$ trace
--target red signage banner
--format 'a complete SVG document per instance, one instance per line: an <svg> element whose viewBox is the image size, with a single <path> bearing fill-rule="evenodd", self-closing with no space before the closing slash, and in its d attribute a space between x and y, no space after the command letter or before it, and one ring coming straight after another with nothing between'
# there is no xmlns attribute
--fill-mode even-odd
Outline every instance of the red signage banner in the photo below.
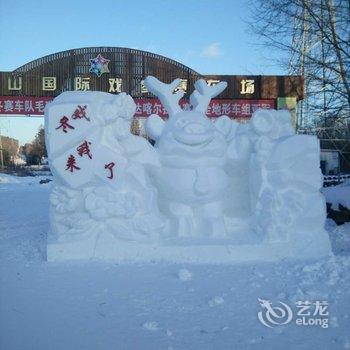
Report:
<svg viewBox="0 0 350 350"><path fill-rule="evenodd" d="M253 112L258 109L271 109L275 108L275 100L234 100L224 99L226 100L213 99L208 107L207 113L208 117L218 117L222 115L226 115L232 118L244 119L245 118L250 118ZM54 99L52 97L37 97L15 96L0 96L0 116L43 116L45 105ZM140 99L134 99L136 106L136 111L135 115L139 117L147 117L153 114L157 114L162 117L166 117L167 114L164 108L158 99L146 98L142 98ZM184 99L183 98L180 102L181 107L186 110L190 108L189 101Z"/></svg>
<svg viewBox="0 0 350 350"><path fill-rule="evenodd" d="M275 109L275 100L248 100L212 99L206 113L208 117L218 117L222 115L226 115L232 118L250 118L253 113L258 109ZM136 106L135 116L146 117L152 114L157 114L162 117L166 117L167 113L158 99L134 99ZM180 106L185 110L190 108L189 100L182 99L180 102Z"/></svg>
<svg viewBox="0 0 350 350"><path fill-rule="evenodd" d="M45 105L49 102L53 100L53 97L37 97L15 96L0 96L0 115L17 116L44 116L44 111Z"/></svg>

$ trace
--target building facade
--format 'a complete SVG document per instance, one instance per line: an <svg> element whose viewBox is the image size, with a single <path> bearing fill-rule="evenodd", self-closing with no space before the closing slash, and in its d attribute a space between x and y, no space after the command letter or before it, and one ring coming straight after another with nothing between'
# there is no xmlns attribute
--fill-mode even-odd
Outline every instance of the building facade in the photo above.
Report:
<svg viewBox="0 0 350 350"><path fill-rule="evenodd" d="M240 121L245 121L249 119L254 111L259 108L289 108L293 113L297 102L303 98L303 79L299 76L248 76L226 75L203 75L184 65L171 59L152 53L134 49L115 47L94 47L69 50L52 54L30 62L10 72L0 72L0 116L43 116L45 104L64 91L102 91L112 93L126 92L133 97L137 106L136 117L143 119L155 112L164 118L168 115L156 97L148 92L142 81L150 74L167 83L179 77L181 81L177 88L185 91L184 98L179 102L185 109L188 105L188 99L194 88L195 81L203 77L210 84L215 84L219 81L226 81L229 85L217 98L213 100L208 108L207 115L213 118L224 114Z"/></svg>

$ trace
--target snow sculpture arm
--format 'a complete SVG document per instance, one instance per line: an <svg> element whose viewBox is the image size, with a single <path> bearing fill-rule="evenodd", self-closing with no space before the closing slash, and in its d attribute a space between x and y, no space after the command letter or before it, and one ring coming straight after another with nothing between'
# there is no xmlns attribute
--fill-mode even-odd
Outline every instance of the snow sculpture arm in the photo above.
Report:
<svg viewBox="0 0 350 350"><path fill-rule="evenodd" d="M147 135L153 140L157 141L161 135L165 124L164 120L156 114L153 114L147 119L145 127Z"/></svg>
<svg viewBox="0 0 350 350"><path fill-rule="evenodd" d="M232 121L228 116L224 115L225 116L220 116L215 122L215 127L223 134L226 139L228 139L230 138L230 134L232 130L233 126L233 122Z"/></svg>

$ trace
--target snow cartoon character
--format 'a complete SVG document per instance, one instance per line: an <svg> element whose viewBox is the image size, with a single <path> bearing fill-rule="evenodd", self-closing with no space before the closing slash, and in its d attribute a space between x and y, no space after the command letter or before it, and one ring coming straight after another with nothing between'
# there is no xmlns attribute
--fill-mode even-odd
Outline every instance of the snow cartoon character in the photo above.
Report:
<svg viewBox="0 0 350 350"><path fill-rule="evenodd" d="M175 80L169 84L162 83L154 77L148 76L145 80L146 88L158 97L167 111L169 118L166 122L157 115L153 114L149 117L146 123L146 131L149 137L155 141L155 147L159 156L161 167L153 170L153 180L158 191L158 204L161 211L169 218L168 234L175 232L180 237L205 237L224 238L228 236L224 218L225 209L229 205L231 193L229 177L225 171L228 139L232 126L232 121L226 116L220 116L214 124L205 114L211 99L221 93L227 86L227 82L221 82L211 87L202 79L195 83L195 90L190 97L191 110L182 110L178 103L184 93L180 91L174 93L174 89L178 86L180 79Z"/></svg>

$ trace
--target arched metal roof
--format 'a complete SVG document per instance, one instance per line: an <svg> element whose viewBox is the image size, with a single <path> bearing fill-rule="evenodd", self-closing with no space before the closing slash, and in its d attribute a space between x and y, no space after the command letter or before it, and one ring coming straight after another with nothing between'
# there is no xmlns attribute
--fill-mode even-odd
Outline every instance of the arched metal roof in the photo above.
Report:
<svg viewBox="0 0 350 350"><path fill-rule="evenodd" d="M12 72L28 72L43 65L54 62L55 61L67 59L77 56L89 54L110 53L118 53L137 56L146 57L165 62L178 68L188 73L188 74L199 75L196 71L176 61L166 57L156 54L149 52L136 49L127 48L119 47L88 47L82 48L74 49L63 51L48 55L32 61L21 66Z"/></svg>
<svg viewBox="0 0 350 350"><path fill-rule="evenodd" d="M86 90L116 93L122 91L128 93L134 98L155 97L147 91L143 84L143 80L149 75L154 76L165 83L169 83L177 78L182 79L181 83L186 91L185 98L189 97L194 89L194 84L198 79L203 78L211 84L221 80L228 82L228 87L217 97L221 99L245 99L250 100L273 99L280 97L295 97L299 100L303 98L303 77L295 76L244 76L222 75L203 75L180 63L164 56L141 50L121 47L88 47L67 50L51 54L29 62L11 72L0 72L0 96L21 96L54 97L65 91L80 90L78 84L85 83ZM91 70L92 60L100 54L109 61L104 72L100 75ZM241 90L242 81L254 81L254 90L251 94ZM51 88L44 87L44 81L50 81L51 78ZM114 90L117 85L119 90Z"/></svg>

